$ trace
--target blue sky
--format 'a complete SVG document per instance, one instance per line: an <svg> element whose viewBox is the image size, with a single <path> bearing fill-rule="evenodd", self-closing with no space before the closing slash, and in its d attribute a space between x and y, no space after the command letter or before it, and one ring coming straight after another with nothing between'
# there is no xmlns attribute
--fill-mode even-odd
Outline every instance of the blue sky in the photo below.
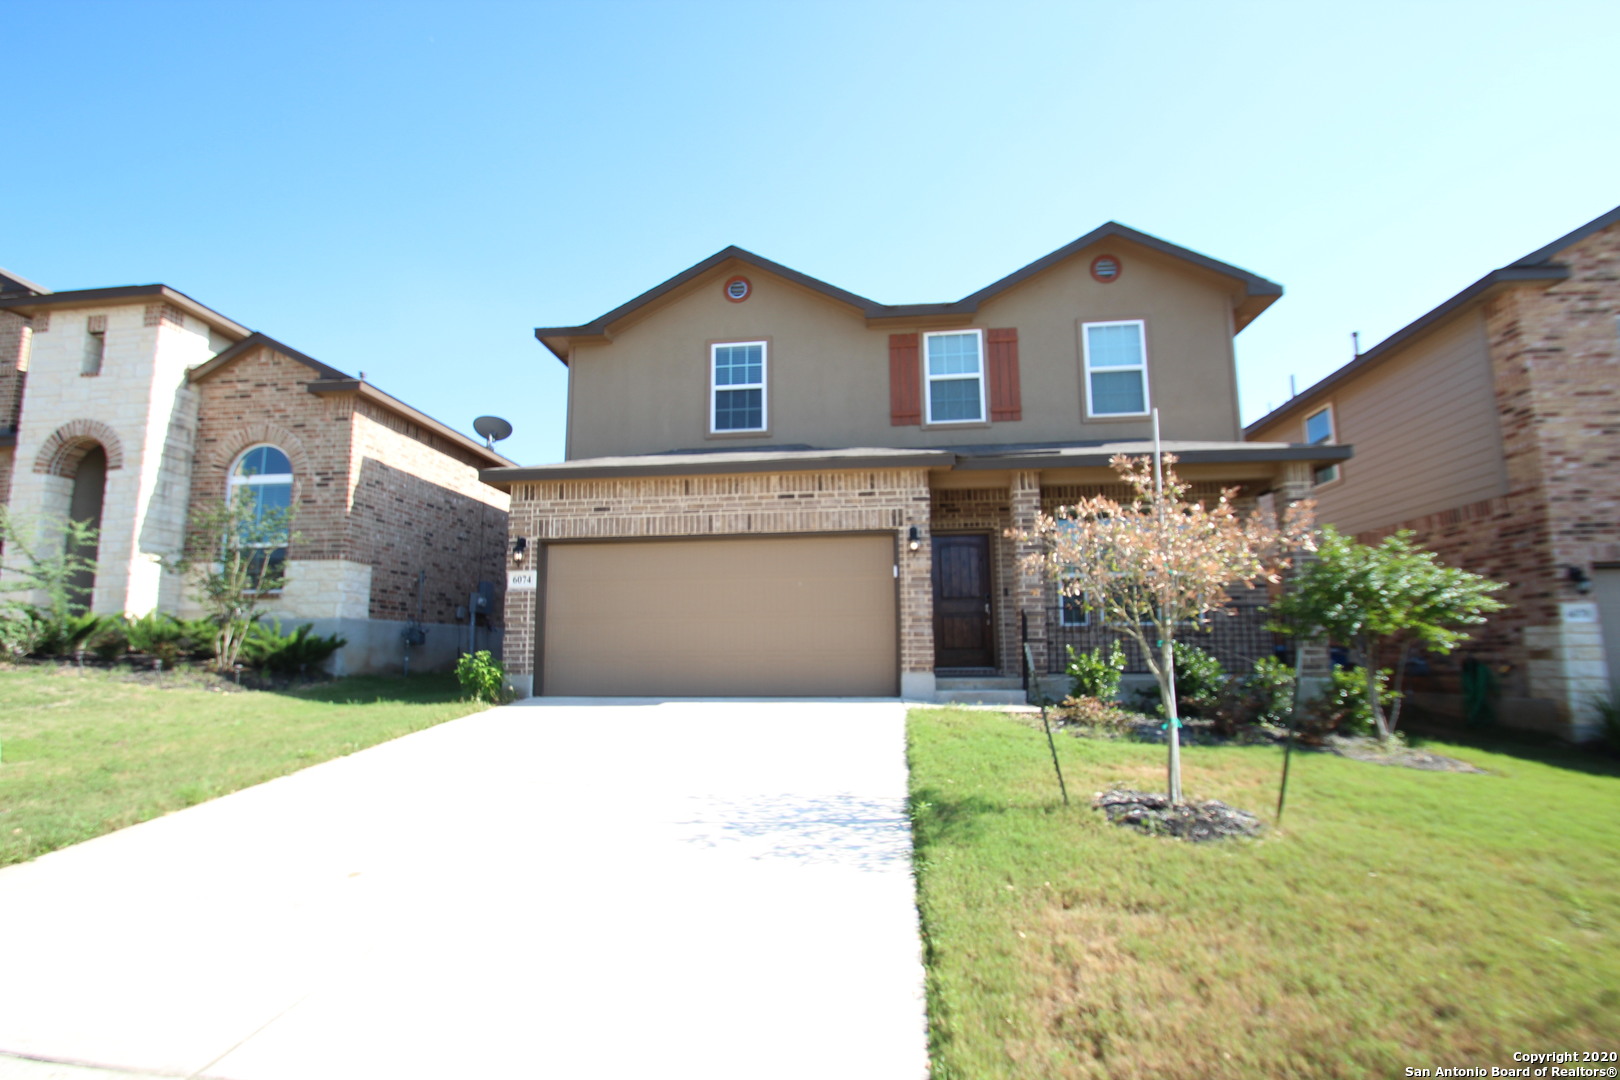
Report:
<svg viewBox="0 0 1620 1080"><path fill-rule="evenodd" d="M507 416L517 432L501 449L525 464L562 458L565 370L531 337L534 326L583 323L731 243L884 303L955 300L1111 219L1280 281L1288 293L1236 340L1246 422L1348 360L1353 329L1367 348L1473 281L1620 203L1620 81L1615 80L1620 4L1606 3L1016 3L668 2L528 3L132 3L0 3L9 106L0 169L0 265L57 290L160 281L334 366L356 373L463 431L480 412Z"/></svg>

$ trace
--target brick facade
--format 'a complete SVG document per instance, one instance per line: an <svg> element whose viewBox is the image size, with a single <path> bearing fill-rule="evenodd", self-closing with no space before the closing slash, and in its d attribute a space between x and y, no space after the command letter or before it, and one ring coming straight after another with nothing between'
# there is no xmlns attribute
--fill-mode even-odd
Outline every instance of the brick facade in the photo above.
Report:
<svg viewBox="0 0 1620 1080"><path fill-rule="evenodd" d="M384 395L258 335L215 364L209 364L245 332L219 316L167 302L108 301L101 292L81 301L74 293L28 296L32 318L0 309L0 442L0 480L0 501L45 517L65 515L82 457L94 447L106 451L107 472L93 610L141 615L155 608L192 617L202 612L178 576L161 570L161 560L180 551L192 510L227 498L232 465L251 446L270 443L287 454L293 473L294 540L289 546L286 585L267 607L286 623L315 622L318 633L340 633L351 642L335 661L338 672L397 668L402 658L401 624L418 618L417 582L423 574L421 621L433 630L416 663L443 663L467 640L457 615L482 580L496 585L496 602L480 635L480 647L498 637L508 496L478 481L478 470L503 461Z"/></svg>
<svg viewBox="0 0 1620 1080"><path fill-rule="evenodd" d="M1564 248L1540 252L1531 268L1568 268L1563 280L1508 283L1476 302L1484 327L1484 345L1495 403L1494 431L1475 433L1482 445L1499 446L1505 475L1500 493L1359 531L1356 538L1371 544L1403 528L1444 561L1508 584L1498 597L1510 606L1471 632L1471 640L1449 657L1430 656L1413 682L1413 702L1438 712L1461 714L1461 664L1470 657L1489 663L1499 676L1502 722L1583 739L1597 734L1590 702L1620 680L1604 661L1603 626L1564 622L1567 608L1588 602L1569 579L1572 569L1590 577L1595 566L1620 565L1620 306L1620 225L1612 214L1575 233ZM1338 399L1357 392L1358 382L1333 389ZM1250 428L1264 437L1267 420ZM1340 432L1340 438L1354 442L1355 432ZM1354 462L1344 483L1354 483Z"/></svg>
<svg viewBox="0 0 1620 1080"><path fill-rule="evenodd" d="M241 357L197 383L200 400L196 460L190 499L195 507L225 497L231 466L245 449L265 442L286 451L294 474L295 541L289 546L287 584L282 605L290 618L324 617L409 622L446 626L458 623L457 608L465 608L481 580L495 584L497 594L487 622L499 628L505 579L502 554L507 542L507 495L478 481L478 467L488 463L459 445L354 392L313 394L306 388L317 374L301 362L263 347Z"/></svg>
<svg viewBox="0 0 1620 1080"><path fill-rule="evenodd" d="M931 553L928 528L929 496L927 473L920 468L533 482L512 485L511 535L529 538L540 566L543 545L557 541L668 537L756 536L885 532L894 534L899 552L901 674L933 672ZM537 623L536 592L512 592L506 598L505 664L510 675L533 678ZM921 538L918 552L907 550L909 528L917 525Z"/></svg>

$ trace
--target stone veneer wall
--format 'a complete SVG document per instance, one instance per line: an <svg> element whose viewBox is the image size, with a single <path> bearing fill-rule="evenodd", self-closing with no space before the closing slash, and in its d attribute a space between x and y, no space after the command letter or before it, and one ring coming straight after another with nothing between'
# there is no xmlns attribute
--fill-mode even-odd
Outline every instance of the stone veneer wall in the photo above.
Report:
<svg viewBox="0 0 1620 1080"><path fill-rule="evenodd" d="M929 475L922 468L531 482L512 486L512 537L529 537L535 565L540 565L538 546L554 541L662 537L766 536L832 532L894 532L900 555L900 653L903 694L932 692L933 653ZM515 686L533 686L537 592L512 592L506 596L505 664ZM911 525L920 529L919 551L909 553L906 539Z"/></svg>
<svg viewBox="0 0 1620 1080"><path fill-rule="evenodd" d="M93 610L143 614L161 603L169 584L157 560L172 549L183 528L196 401L183 380L186 369L208 358L210 345L209 327L169 305L157 303L60 308L34 321L29 346L27 394L18 435L9 500L17 510L46 517L65 517L72 487L72 468L91 440L106 447L109 459ZM105 346L100 374L81 374L91 323L105 331Z"/></svg>

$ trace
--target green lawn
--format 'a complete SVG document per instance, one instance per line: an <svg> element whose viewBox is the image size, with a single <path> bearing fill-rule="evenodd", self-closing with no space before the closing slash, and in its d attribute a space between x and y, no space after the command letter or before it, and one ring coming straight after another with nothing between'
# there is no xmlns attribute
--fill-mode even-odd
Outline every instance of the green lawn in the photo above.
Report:
<svg viewBox="0 0 1620 1080"><path fill-rule="evenodd" d="M459 688L449 675L421 675L410 678L354 677L285 692L233 691L198 673L180 672L165 676L162 685L132 681L127 673L48 666L0 667L0 866L17 862L479 710L483 705L459 700Z"/></svg>
<svg viewBox="0 0 1620 1080"><path fill-rule="evenodd" d="M1062 808L1040 730L999 713L919 709L911 714L909 750L935 1080L1043 1078L1395 1077L1413 1068L1514 1066L1514 1051L1620 1050L1620 777L1613 761L1552 749L1425 744L1489 770L1487 775L1427 773L1310 753L1295 755L1285 822L1261 840L1197 845L1145 836L1110 824L1089 805L1092 794L1114 784L1164 791L1163 747L1059 736L1058 747L1075 805ZM1282 753L1273 747L1191 748L1184 752L1187 797L1217 798L1272 819Z"/></svg>

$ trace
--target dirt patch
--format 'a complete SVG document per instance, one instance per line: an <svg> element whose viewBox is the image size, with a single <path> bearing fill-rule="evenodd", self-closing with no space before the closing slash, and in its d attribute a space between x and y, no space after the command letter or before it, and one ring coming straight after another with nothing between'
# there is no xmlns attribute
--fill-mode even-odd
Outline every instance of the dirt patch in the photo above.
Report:
<svg viewBox="0 0 1620 1080"><path fill-rule="evenodd" d="M1241 836L1258 836L1265 827L1258 817L1215 800L1198 803L1172 803L1166 795L1116 788L1094 796L1093 806L1099 809L1115 824L1134 828L1153 835L1166 835L1195 842L1203 842Z"/></svg>
<svg viewBox="0 0 1620 1080"><path fill-rule="evenodd" d="M1325 740L1322 749L1341 756L1371 763L1430 771L1473 773L1484 773L1481 769L1460 760L1410 747L1393 741L1386 745L1380 745L1375 739L1366 737L1350 737L1330 735Z"/></svg>

